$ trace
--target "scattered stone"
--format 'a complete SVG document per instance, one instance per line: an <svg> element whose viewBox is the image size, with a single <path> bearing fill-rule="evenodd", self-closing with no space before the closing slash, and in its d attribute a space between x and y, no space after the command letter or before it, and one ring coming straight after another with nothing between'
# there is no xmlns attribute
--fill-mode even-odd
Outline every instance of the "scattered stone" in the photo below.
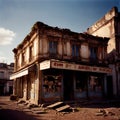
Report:
<svg viewBox="0 0 120 120"><path fill-rule="evenodd" d="M98 112L94 114L97 116L103 116L105 114L101 112Z"/></svg>
<svg viewBox="0 0 120 120"><path fill-rule="evenodd" d="M105 116L109 115L112 116L116 114L112 112L107 110L101 109L96 113L96 116Z"/></svg>
<svg viewBox="0 0 120 120"><path fill-rule="evenodd" d="M70 108L70 106L69 105L65 105L56 109L59 113L60 112Z"/></svg>
<svg viewBox="0 0 120 120"><path fill-rule="evenodd" d="M112 112L108 112L108 113L110 116L114 116L116 114Z"/></svg>
<svg viewBox="0 0 120 120"><path fill-rule="evenodd" d="M14 95L10 95L10 100L16 100L14 101L18 100L18 96Z"/></svg>
<svg viewBox="0 0 120 120"><path fill-rule="evenodd" d="M42 108L44 107L44 104L39 104L38 106Z"/></svg>
<svg viewBox="0 0 120 120"><path fill-rule="evenodd" d="M43 110L38 110L40 111L32 111L33 113L38 114L43 114L47 113L47 112Z"/></svg>
<svg viewBox="0 0 120 120"><path fill-rule="evenodd" d="M31 110L29 109L23 109L24 112L31 112Z"/></svg>
<svg viewBox="0 0 120 120"><path fill-rule="evenodd" d="M61 105L62 104L64 103L62 102L57 102L48 106L46 107L51 109L52 108L54 108Z"/></svg>
<svg viewBox="0 0 120 120"><path fill-rule="evenodd" d="M26 105L28 106L26 107L31 108L38 107L38 105L30 103Z"/></svg>
<svg viewBox="0 0 120 120"><path fill-rule="evenodd" d="M19 100L18 100L17 104L23 104L24 103L25 105L25 100L21 99Z"/></svg>

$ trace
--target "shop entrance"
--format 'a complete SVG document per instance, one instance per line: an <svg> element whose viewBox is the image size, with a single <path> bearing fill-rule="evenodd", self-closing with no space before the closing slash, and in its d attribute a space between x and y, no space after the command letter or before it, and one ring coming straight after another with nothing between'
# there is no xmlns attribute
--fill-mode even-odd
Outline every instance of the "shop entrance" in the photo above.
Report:
<svg viewBox="0 0 120 120"><path fill-rule="evenodd" d="M64 89L63 87L64 91L63 89L64 93L63 92L64 95L64 100L73 100L74 96L73 85L74 87L73 82L73 72L71 71L64 71L63 74L63 79Z"/></svg>

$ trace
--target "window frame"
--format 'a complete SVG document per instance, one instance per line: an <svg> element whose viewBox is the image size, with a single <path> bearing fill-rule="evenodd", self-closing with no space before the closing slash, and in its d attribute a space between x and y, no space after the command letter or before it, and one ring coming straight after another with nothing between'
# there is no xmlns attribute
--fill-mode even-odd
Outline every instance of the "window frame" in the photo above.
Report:
<svg viewBox="0 0 120 120"><path fill-rule="evenodd" d="M89 46L90 54L90 61L92 61L96 62L98 59L98 47L96 46ZM91 51L91 49L92 49L92 50Z"/></svg>
<svg viewBox="0 0 120 120"><path fill-rule="evenodd" d="M49 40L49 54L52 55L56 55L58 52L58 41L56 40Z"/></svg>
<svg viewBox="0 0 120 120"><path fill-rule="evenodd" d="M80 56L80 43L72 41L71 44L71 54L72 58L79 58Z"/></svg>
<svg viewBox="0 0 120 120"><path fill-rule="evenodd" d="M30 62L33 58L33 53L34 49L33 45L34 44L30 45L29 50L29 60Z"/></svg>

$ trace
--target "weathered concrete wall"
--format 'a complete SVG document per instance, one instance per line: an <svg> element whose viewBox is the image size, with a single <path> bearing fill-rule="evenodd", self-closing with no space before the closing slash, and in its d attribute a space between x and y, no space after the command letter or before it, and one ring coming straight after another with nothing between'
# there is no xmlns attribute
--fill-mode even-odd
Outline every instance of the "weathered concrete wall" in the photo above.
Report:
<svg viewBox="0 0 120 120"><path fill-rule="evenodd" d="M85 43L81 45L80 54L84 61L84 59L89 59L90 55L89 47L87 43Z"/></svg>
<svg viewBox="0 0 120 120"><path fill-rule="evenodd" d="M117 9L118 8L114 7L106 14L105 15L105 16L99 20L97 22L87 29L87 31L90 35L91 34L95 36L107 37L111 38L110 39L108 43L107 53L108 51L108 53L112 51L114 49L116 49L115 38L115 25L114 18L118 13Z"/></svg>

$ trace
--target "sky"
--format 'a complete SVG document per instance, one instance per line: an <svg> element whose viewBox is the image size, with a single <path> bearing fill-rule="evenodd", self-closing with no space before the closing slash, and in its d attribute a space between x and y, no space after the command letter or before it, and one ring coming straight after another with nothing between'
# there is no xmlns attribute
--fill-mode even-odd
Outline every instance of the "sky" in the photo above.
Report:
<svg viewBox="0 0 120 120"><path fill-rule="evenodd" d="M120 1L118 0L0 0L0 62L3 62L9 64L14 61L14 53L11 51L18 46L17 45L21 43L26 36L30 32L32 27L35 23L35 22L40 21L48 25L55 27L63 28L67 28L75 32L81 33L86 31L88 27L89 27L106 14L111 8L115 6L118 7L119 12L120 10Z"/></svg>

